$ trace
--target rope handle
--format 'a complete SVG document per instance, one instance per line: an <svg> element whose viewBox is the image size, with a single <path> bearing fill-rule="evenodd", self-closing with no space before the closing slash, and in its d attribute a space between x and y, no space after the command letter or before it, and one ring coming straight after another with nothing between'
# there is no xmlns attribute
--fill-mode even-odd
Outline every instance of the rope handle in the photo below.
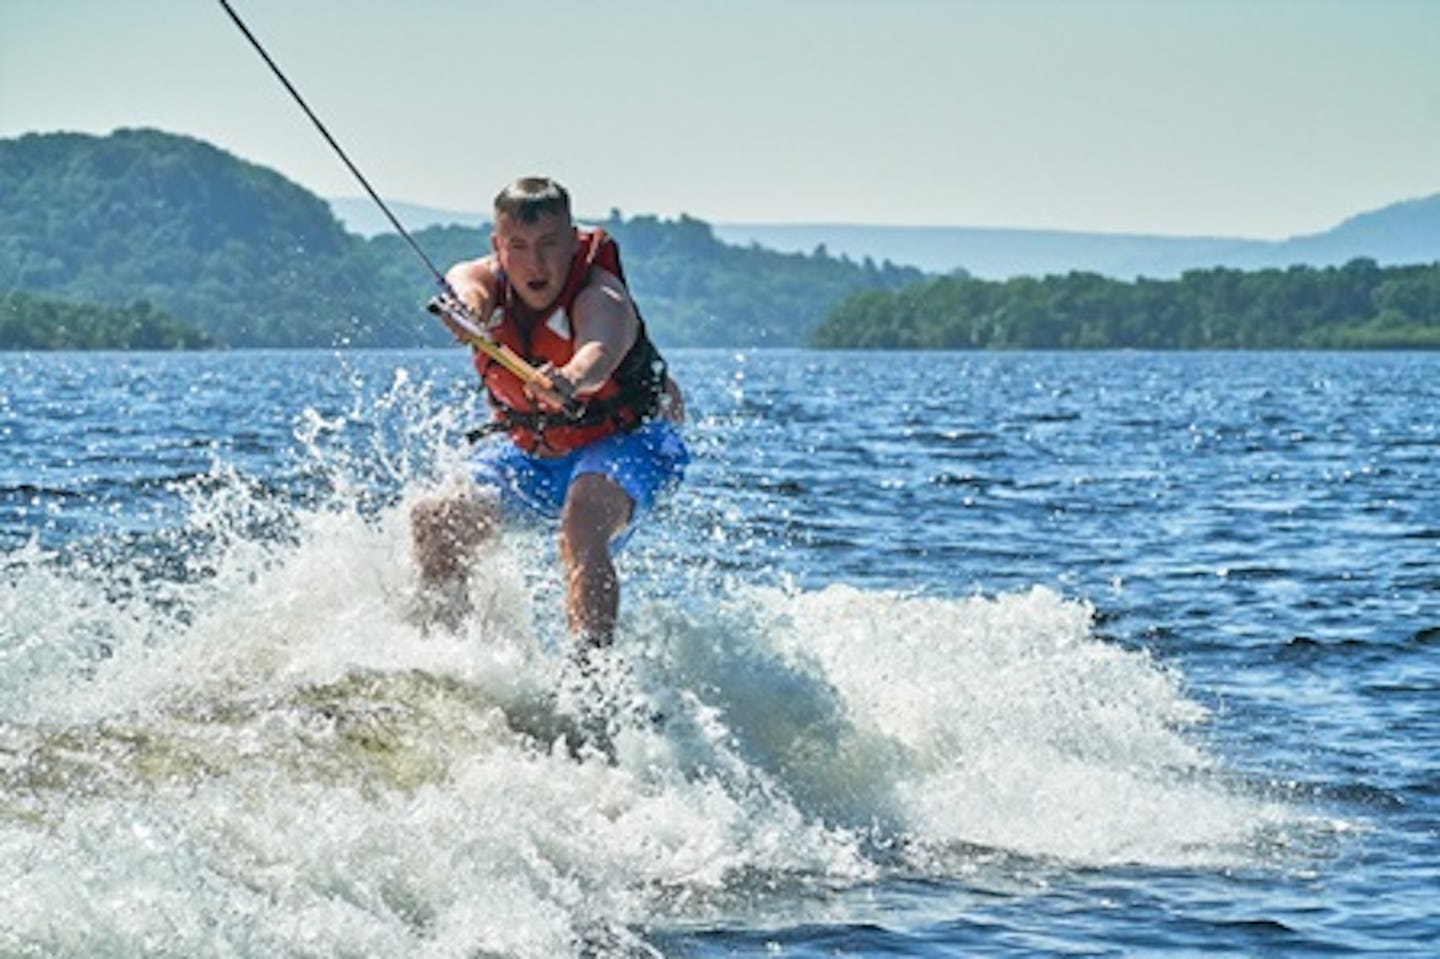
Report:
<svg viewBox="0 0 1440 959"><path fill-rule="evenodd" d="M448 291L444 294L431 298L426 307L429 312L442 318L459 340L476 348L507 370L549 402L563 410L565 414L573 419L583 415L584 405L565 389L558 386L556 381L534 366L506 345L497 343L486 334L478 322L473 310Z"/></svg>

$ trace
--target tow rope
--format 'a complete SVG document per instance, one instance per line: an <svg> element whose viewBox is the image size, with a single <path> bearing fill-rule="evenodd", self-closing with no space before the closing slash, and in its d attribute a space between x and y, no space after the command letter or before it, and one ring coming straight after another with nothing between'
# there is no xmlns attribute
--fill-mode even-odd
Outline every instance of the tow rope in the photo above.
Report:
<svg viewBox="0 0 1440 959"><path fill-rule="evenodd" d="M394 214L338 143L232 7L228 0L217 1L359 183L434 278L441 292L427 303L427 310L445 320L447 328L460 340L481 351L571 418L583 416L584 405L567 392L558 388L555 381L504 344L497 343L487 335L474 311L459 298L452 286Z"/></svg>

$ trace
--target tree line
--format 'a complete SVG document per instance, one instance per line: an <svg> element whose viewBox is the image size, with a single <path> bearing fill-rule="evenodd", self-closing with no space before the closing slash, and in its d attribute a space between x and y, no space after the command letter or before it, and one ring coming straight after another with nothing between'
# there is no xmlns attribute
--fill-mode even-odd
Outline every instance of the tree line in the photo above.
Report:
<svg viewBox="0 0 1440 959"><path fill-rule="evenodd" d="M858 292L837 304L810 336L812 346L867 349L1098 349L1440 348L1440 264L1381 268L1370 259L1357 259L1339 267L1314 268L1306 266L1248 271L1221 268L1185 272L1179 279L1121 281L1086 272L993 282L963 277L940 277L899 290Z"/></svg>
<svg viewBox="0 0 1440 959"><path fill-rule="evenodd" d="M123 305L84 304L39 297L16 291L0 296L0 349L28 350L123 349L163 350L204 348L216 345L209 335L144 301Z"/></svg>
<svg viewBox="0 0 1440 959"><path fill-rule="evenodd" d="M57 302L100 305L144 302L199 329L216 345L233 347L360 346L406 347L446 344L450 337L422 308L435 289L434 280L400 237L390 234L367 239L347 232L324 201L272 170L241 160L205 142L153 130L120 130L108 136L33 134L0 142L0 294L15 290ZM663 346L798 346L838 298L867 289L897 289L925 278L918 269L831 256L822 247L805 255L723 244L703 220L624 216L614 210L601 224L620 241L631 285L655 338ZM489 227L483 224L415 230L414 239L440 267L489 251Z"/></svg>

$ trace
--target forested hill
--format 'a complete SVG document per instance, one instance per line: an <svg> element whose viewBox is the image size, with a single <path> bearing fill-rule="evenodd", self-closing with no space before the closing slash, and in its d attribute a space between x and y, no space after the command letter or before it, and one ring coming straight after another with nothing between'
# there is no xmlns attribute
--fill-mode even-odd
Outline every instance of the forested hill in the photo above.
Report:
<svg viewBox="0 0 1440 959"><path fill-rule="evenodd" d="M199 140L152 130L120 130L106 137L56 132L0 141L0 294L22 291L30 314L37 302L64 301L101 306L143 303L225 346L410 346L447 343L448 334L421 309L434 281L396 235L366 239L347 232L324 201L274 171L242 160ZM656 339L663 345L799 345L835 302L852 292L901 288L925 278L919 270L831 257L823 251L787 254L720 243L706 223L688 218L670 221L613 214L604 225L620 239L630 283ZM488 249L485 228L434 227L414 233L418 243L441 266Z"/></svg>
<svg viewBox="0 0 1440 959"><path fill-rule="evenodd" d="M203 329L222 343L237 346L329 344L349 335L361 342L415 338L417 325L410 316L400 322L376 305L389 300L366 245L343 230L324 202L272 171L240 160L201 141L144 130L121 130L105 138L76 134L29 135L0 145L0 292L17 291L101 305L143 300Z"/></svg>
<svg viewBox="0 0 1440 959"><path fill-rule="evenodd" d="M1085 273L995 281L953 277L940 278L894 293L859 293L838 305L811 337L815 346L851 348L1030 349L1109 348L1178 349L1357 348L1440 348L1440 265L1380 267L1371 259L1356 259L1342 267L1270 269L1246 272L1223 268L1189 271L1177 280L1122 281Z"/></svg>

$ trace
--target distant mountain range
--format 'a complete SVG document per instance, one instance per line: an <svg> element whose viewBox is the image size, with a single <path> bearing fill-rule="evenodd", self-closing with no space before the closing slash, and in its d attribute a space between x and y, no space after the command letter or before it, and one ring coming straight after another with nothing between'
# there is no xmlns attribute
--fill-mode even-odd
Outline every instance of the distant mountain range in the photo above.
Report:
<svg viewBox="0 0 1440 959"><path fill-rule="evenodd" d="M1227 237L1185 237L998 228L873 226L840 224L713 224L715 238L734 245L754 244L783 253L811 251L822 244L832 256L889 261L939 274L962 270L980 278L1003 279L1015 276L1092 272L1121 279L1177 277L1187 270L1220 267L1255 269L1296 265L1337 266L1359 257L1374 259L1380 266L1440 262L1440 194L1397 203L1352 217L1327 231L1275 241ZM337 217L353 232L371 236L391 230L383 216L367 198L337 198L329 201ZM489 214L446 210L406 203L390 204L407 229L456 223L474 225L487 219Z"/></svg>

